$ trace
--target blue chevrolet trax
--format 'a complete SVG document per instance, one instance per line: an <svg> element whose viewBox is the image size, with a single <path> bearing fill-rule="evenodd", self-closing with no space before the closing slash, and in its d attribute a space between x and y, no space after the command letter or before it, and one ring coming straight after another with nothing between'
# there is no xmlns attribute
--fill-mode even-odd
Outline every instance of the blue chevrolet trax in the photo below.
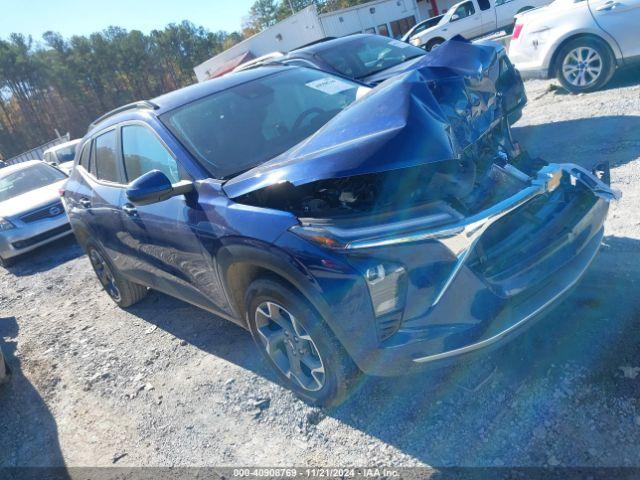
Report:
<svg viewBox="0 0 640 480"><path fill-rule="evenodd" d="M444 364L485 351L517 333L578 282L598 251L609 202L618 195L608 187L608 165L587 169L574 164L530 158L511 138L502 92L511 82L494 47L450 40L437 50L439 56L372 87L349 78L311 68L281 65L267 66L228 75L117 109L94 121L79 147L75 166L62 197L73 230L107 294L123 309L143 299L150 288L181 299L249 329L263 360L273 367L282 383L313 405L334 405L344 400L359 374L391 376Z"/></svg>

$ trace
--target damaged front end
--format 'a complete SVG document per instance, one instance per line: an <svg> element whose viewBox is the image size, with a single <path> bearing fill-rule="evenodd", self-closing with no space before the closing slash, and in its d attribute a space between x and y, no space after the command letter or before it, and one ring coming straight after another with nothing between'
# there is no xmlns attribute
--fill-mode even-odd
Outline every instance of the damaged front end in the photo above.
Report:
<svg viewBox="0 0 640 480"><path fill-rule="evenodd" d="M435 70L428 79L424 71L413 71L384 83L334 118L309 139L279 157L225 183L226 193L239 203L291 212L300 222L289 231L346 259L365 279L371 297L381 350L367 360L369 372L393 354L383 349L402 346L414 363L424 363L497 339L540 310L576 282L593 257L601 239L609 201L620 196L608 186L609 165L598 166L593 172L572 163L549 163L527 156L511 138L509 125L490 76L482 71L474 77ZM346 319L341 327L347 336L357 334L355 323L352 332ZM370 353L351 352L357 359ZM399 371L409 366L396 362Z"/></svg>

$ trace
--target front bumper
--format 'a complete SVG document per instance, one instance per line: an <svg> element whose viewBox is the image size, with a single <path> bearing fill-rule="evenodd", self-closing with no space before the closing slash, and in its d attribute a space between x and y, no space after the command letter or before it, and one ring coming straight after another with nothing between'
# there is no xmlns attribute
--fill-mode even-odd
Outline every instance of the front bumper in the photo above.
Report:
<svg viewBox="0 0 640 480"><path fill-rule="evenodd" d="M545 167L517 193L485 210L450 225L375 238L352 240L347 247L347 255L354 266L354 258L404 264L408 276L405 307L397 331L386 338L373 340L371 310L360 304L348 308L347 300L357 297L355 290L345 293L332 282L319 281L321 289L335 295L331 300L335 313L331 326L360 368L368 374L386 376L398 375L457 360L461 357L483 351L520 331L579 281L598 251L609 202L620 195L584 168L571 164L552 164Z"/></svg>
<svg viewBox="0 0 640 480"><path fill-rule="evenodd" d="M13 258L38 248L65 236L71 233L68 216L64 212L56 217L44 219L31 223L15 222L16 228L9 230L0 232L0 257L7 259Z"/></svg>

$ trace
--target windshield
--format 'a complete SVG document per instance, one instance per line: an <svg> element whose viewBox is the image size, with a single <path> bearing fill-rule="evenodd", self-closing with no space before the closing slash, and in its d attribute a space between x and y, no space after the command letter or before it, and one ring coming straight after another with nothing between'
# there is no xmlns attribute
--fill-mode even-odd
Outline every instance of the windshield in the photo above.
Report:
<svg viewBox="0 0 640 480"><path fill-rule="evenodd" d="M400 41L380 36L368 36L354 39L347 44L341 43L318 52L317 55L337 71L349 77L360 79L395 66L408 60L425 54L424 50Z"/></svg>
<svg viewBox="0 0 640 480"><path fill-rule="evenodd" d="M63 163L75 160L74 159L77 144L75 144L58 150L54 153L56 154L58 163Z"/></svg>
<svg viewBox="0 0 640 480"><path fill-rule="evenodd" d="M359 89L369 90L356 83L316 70L304 68L295 68L257 79L208 96L162 115L161 119L170 130L215 178L226 179L263 163L289 149L315 132L356 99Z"/></svg>
<svg viewBox="0 0 640 480"><path fill-rule="evenodd" d="M5 201L25 193L59 181L65 179L66 175L56 169L45 164L37 164L30 167L22 169L4 176L0 177L0 202Z"/></svg>

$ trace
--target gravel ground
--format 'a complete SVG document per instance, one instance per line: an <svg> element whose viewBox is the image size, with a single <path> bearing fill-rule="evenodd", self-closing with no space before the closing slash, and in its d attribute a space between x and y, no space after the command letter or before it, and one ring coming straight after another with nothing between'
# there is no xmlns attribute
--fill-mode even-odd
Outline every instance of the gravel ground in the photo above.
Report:
<svg viewBox="0 0 640 480"><path fill-rule="evenodd" d="M312 409L275 383L270 371L258 361L249 334L226 321L156 292L128 311L119 310L100 289L87 260L71 237L33 253L9 271L0 271L0 336L15 377L0 392L0 466L76 466L299 465L363 466L375 464L401 466L640 466L640 299L636 293L640 276L640 188L640 100L639 69L618 77L609 90L575 97L553 89L547 81L526 82L530 102L513 133L529 151L551 160L591 164L606 158L612 162L612 184L623 191L624 198L611 208L603 249L576 291L522 336L485 360L447 370L396 379L367 379L353 398L335 410Z"/></svg>

